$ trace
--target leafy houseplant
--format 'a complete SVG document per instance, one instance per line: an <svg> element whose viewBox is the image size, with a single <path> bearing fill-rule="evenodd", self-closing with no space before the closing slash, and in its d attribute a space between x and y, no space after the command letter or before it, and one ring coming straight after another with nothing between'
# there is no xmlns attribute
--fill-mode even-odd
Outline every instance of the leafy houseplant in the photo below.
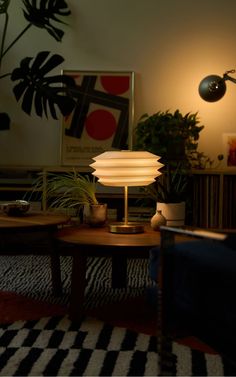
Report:
<svg viewBox="0 0 236 377"><path fill-rule="evenodd" d="M71 12L68 7L65 0L26 0L18 1L23 8L23 15L26 21L26 25L22 31L6 47L6 38L10 19L8 11L11 0L0 0L0 18L4 17L3 32L0 41L0 79L2 80L8 77L15 83L13 91L16 101L21 101L22 110L30 116L34 104L36 115L40 116L45 115L47 118L49 113L55 119L57 119L57 111L58 109L64 116L70 114L76 104L71 95L66 95L75 85L73 78L63 75L46 76L49 72L57 67L64 61L64 58L58 54L50 55L50 51L42 51L37 54L35 58L28 56L21 60L20 65L11 72L3 73L4 65L4 59L9 50L13 47L20 38L33 27L44 30L58 42L61 42L64 34L62 30L55 26L55 24L64 24L63 17L69 16ZM10 127L10 118L8 114L4 113L0 113L0 130L7 129ZM14 6L16 5L16 1L14 1Z"/></svg>
<svg viewBox="0 0 236 377"><path fill-rule="evenodd" d="M148 186L144 189L148 197L156 202L171 203L178 203L186 200L190 175L191 175L191 156L197 151L199 135L204 126L199 124L198 113L188 113L183 115L178 109L173 113L168 110L164 112L160 111L152 115L144 114L140 119L135 129L134 140L134 149L139 150L146 150L158 155L161 157L160 161L165 165L161 170L162 176L158 177L155 183Z"/></svg>

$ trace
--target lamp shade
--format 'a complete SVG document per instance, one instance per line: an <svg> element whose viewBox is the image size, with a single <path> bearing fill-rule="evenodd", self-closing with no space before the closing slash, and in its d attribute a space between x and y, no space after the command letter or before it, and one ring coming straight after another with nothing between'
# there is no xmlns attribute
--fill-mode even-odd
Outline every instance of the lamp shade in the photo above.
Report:
<svg viewBox="0 0 236 377"><path fill-rule="evenodd" d="M93 158L94 162L90 166L96 170L92 174L98 178L98 182L106 186L145 186L154 182L156 177L160 175L159 169L164 166L158 161L161 157L158 156L146 151L135 151L125 150L123 151L107 151Z"/></svg>
<svg viewBox="0 0 236 377"><path fill-rule="evenodd" d="M203 100L207 101L208 102L215 102L221 99L224 95L226 91L226 86L225 79L217 75L209 75L202 80L199 85L199 94Z"/></svg>

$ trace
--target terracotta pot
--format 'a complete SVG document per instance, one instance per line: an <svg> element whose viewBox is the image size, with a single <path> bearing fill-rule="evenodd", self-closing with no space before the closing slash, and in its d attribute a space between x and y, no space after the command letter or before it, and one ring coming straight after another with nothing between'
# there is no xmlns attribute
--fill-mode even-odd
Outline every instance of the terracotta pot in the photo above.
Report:
<svg viewBox="0 0 236 377"><path fill-rule="evenodd" d="M91 226L92 227L101 227L105 225L107 220L107 204L97 204L92 205L86 205L84 206L83 215L83 223L85 223Z"/></svg>
<svg viewBox="0 0 236 377"><path fill-rule="evenodd" d="M161 210L163 215L166 219L167 223L165 224L168 226L183 226L185 222L185 202L177 203L164 203L158 202L156 208L157 210Z"/></svg>

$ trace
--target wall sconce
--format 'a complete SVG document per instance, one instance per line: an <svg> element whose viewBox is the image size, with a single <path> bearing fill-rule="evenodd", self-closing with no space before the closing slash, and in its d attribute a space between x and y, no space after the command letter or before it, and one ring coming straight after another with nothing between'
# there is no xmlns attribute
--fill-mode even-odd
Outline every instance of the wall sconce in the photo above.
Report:
<svg viewBox="0 0 236 377"><path fill-rule="evenodd" d="M228 80L234 83L236 83L236 79L228 75L230 73L235 73L235 70L229 70L229 71L224 72L223 77L221 77L217 75L210 75L206 77L200 82L199 87L199 93L202 99L209 102L215 102L221 99L224 95L226 91L226 85L225 81Z"/></svg>
<svg viewBox="0 0 236 377"><path fill-rule="evenodd" d="M110 224L109 229L111 233L140 233L144 232L144 228L143 224L128 222L128 186L145 186L154 182L156 177L162 173L158 171L164 165L159 162L160 157L145 151L134 151L126 150L124 151L107 151L93 158L94 162L90 166L96 170L92 174L98 178L98 182L106 186L117 186L124 187L124 222L120 223Z"/></svg>

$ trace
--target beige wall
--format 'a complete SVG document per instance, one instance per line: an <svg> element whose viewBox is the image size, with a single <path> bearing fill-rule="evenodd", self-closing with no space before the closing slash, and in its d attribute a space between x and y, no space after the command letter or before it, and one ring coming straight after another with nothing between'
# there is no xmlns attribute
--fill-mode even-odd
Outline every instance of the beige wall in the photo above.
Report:
<svg viewBox="0 0 236 377"><path fill-rule="evenodd" d="M199 148L214 159L220 153L224 153L222 133L236 133L236 85L228 81L226 95L221 101L214 103L206 103L198 96L198 85L202 78L211 73L222 75L228 69L236 68L236 0L198 0L197 2L188 0L67 0L72 12L69 22L69 26L64 28L65 36L62 43L57 43L44 31L34 29L19 42L4 61L4 70L8 67L14 68L23 57L35 54L40 50L50 50L54 53L61 53L65 59L61 69L98 70L122 70L135 72L135 122L143 113L179 109L184 113L198 111L202 123L205 127L201 134ZM12 116L13 123L10 131L0 132L0 165L51 165L60 164L60 150L61 122L42 119L24 114L14 100L10 90L10 80L0 80L0 111L8 111ZM19 0L13 0L10 9L10 29L11 37L17 34L24 24L21 12L15 5Z"/></svg>

